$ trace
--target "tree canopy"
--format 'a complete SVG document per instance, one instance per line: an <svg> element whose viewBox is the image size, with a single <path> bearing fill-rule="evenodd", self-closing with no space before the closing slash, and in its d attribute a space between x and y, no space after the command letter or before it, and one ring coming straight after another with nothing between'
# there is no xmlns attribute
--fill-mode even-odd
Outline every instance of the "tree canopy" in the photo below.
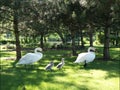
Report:
<svg viewBox="0 0 120 90"><path fill-rule="evenodd" d="M99 33L99 40L104 44L103 57L107 61L110 57L109 51L110 43L115 43L117 47L120 43L118 38L120 38L119 36L120 32L119 33L120 27L120 1L118 0L13 0L15 1L9 0L1 0L0 3L0 26L1 30L0 33L3 33L7 31L11 31L15 33L16 48L17 56L17 60L21 57L21 53L20 36L27 37L31 37L34 39L38 37L40 37L40 47L44 48L44 38L51 33L57 33L61 39L64 45L69 37L72 42L71 48L73 55L76 55L76 51L78 45L76 43L76 37L78 41L81 41L81 45L83 48L84 44L84 35L88 35L89 39L90 46L94 46L93 43L93 36L98 33ZM103 38L101 33L101 32L103 32Z"/></svg>

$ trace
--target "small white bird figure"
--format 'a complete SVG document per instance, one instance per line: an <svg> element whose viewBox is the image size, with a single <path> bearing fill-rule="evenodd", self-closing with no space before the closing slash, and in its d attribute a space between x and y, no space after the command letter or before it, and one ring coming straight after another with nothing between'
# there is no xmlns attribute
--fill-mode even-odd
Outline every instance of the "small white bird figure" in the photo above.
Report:
<svg viewBox="0 0 120 90"><path fill-rule="evenodd" d="M94 47L90 47L89 46L88 51L89 52L83 53L78 54L78 56L75 62L73 63L85 63L84 66L85 68L87 64L87 63L92 62L95 58L95 48Z"/></svg>
<svg viewBox="0 0 120 90"><path fill-rule="evenodd" d="M60 63L56 66L59 70L60 69L64 66L65 62L64 63L64 58L62 58Z"/></svg>
<svg viewBox="0 0 120 90"><path fill-rule="evenodd" d="M43 54L40 52L37 51L42 51L42 49L40 48L36 48L34 51L34 53L28 53L21 58L16 65L21 64L26 64L24 65L31 64L38 61L39 60L43 57Z"/></svg>
<svg viewBox="0 0 120 90"><path fill-rule="evenodd" d="M54 67L54 62L52 60L50 63L46 65L45 70L52 70L53 65Z"/></svg>

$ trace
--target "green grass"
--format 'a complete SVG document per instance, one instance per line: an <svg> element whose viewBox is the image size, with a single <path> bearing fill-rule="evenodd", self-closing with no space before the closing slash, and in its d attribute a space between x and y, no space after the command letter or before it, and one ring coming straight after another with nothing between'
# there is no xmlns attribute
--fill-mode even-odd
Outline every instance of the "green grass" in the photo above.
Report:
<svg viewBox="0 0 120 90"><path fill-rule="evenodd" d="M82 65L76 64L73 63L76 58L76 56L70 56L68 55L72 52L68 50L64 51L65 50L54 50L44 51L44 57L39 62L35 63L34 67L28 66L27 69L23 66L18 66L15 68L12 67L14 60L4 60L3 57L15 56L15 52L13 50L12 52L2 51L0 52L1 58L1 64L0 62L1 68L1 74L0 78L1 84L0 86L1 90L22 90L25 85L26 90L119 90L119 83L120 85L119 78L119 54L118 56L119 49L117 48L112 48L111 47L110 52L112 59L113 60L107 61L100 60L96 59L101 57L101 54L97 54L96 58L94 62L88 64L88 67L84 69ZM54 66L53 70L54 69L53 71L45 71L44 68L46 65L50 60L54 60L56 66L59 61L60 61L63 56L65 59L65 65L63 69L61 70L57 70ZM96 48L99 49L99 53L102 53L102 48ZM24 55L27 52L23 52ZM81 52L83 51L79 51L77 52Z"/></svg>

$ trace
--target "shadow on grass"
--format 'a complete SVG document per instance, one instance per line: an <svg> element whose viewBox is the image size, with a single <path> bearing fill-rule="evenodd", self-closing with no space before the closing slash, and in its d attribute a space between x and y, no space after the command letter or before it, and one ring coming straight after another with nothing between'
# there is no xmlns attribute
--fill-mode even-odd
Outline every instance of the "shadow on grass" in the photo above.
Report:
<svg viewBox="0 0 120 90"><path fill-rule="evenodd" d="M87 68L84 69L87 70L100 70L108 72L107 73L107 74L106 78L119 77L119 73L120 69L119 71L120 67L119 65L120 63L119 61L109 61L97 60L99 61L95 61L91 63L89 63Z"/></svg>
<svg viewBox="0 0 120 90"><path fill-rule="evenodd" d="M70 81L69 82L65 81L57 81L56 82L55 77L66 77L71 73L66 73L67 70L71 70L71 72L76 72L77 74L79 70L83 71L98 70L106 71L107 72L107 76L105 78L119 77L119 61L108 61L98 60L96 59L95 61L88 64L87 68L83 68L83 66L78 64L74 64L73 62L75 61L76 57L69 56L70 51L59 50L56 50L52 51L48 51L44 52L44 55L42 59L38 62L36 63L34 68L28 67L27 69L23 66L18 67L14 68L12 67L12 63L9 64L10 67L0 65L4 68L3 69L1 72L1 90L19 90L20 87L20 89L25 85L29 85L34 86L32 85L39 86L42 82L46 82L54 84L60 84L64 85L64 88L72 87L73 85L73 89L69 89L72 90L90 90L85 83L83 86L82 84L80 85L74 83ZM43 68L52 60L54 60L56 65L60 62L62 57L66 58L65 59L65 64L64 69L66 70L60 71L56 70L50 71L45 71ZM79 73L81 73L80 71ZM83 76L82 78L84 78ZM7 66L7 63L6 64Z"/></svg>
<svg viewBox="0 0 120 90"><path fill-rule="evenodd" d="M20 68L9 68L2 70L1 75L1 79L0 77L1 81L1 90L17 90L19 86L20 87L23 87L25 85L36 85L36 86L40 84L40 83L44 81L45 82L53 82L54 78L54 76L61 76L61 77L66 75L66 74L62 72L51 71L39 70L41 69L37 70L38 69L31 70L27 70Z"/></svg>
<svg viewBox="0 0 120 90"><path fill-rule="evenodd" d="M18 90L18 89L22 90L23 87L27 85L35 86L39 86L42 82L51 83L55 85L57 84L58 85L63 85L65 89L66 88L69 88L71 90L89 90L86 85L80 85L70 82L56 81L55 78L57 76L62 77L66 76L66 73L59 71L54 71L50 72L50 71L39 70L39 72L35 70L31 71L26 71L22 69L18 70L20 69L14 69L16 70L6 71L2 71L1 78L1 90ZM66 90L64 89L62 88L62 90ZM70 88L73 87L73 89ZM54 90L53 88L52 90Z"/></svg>

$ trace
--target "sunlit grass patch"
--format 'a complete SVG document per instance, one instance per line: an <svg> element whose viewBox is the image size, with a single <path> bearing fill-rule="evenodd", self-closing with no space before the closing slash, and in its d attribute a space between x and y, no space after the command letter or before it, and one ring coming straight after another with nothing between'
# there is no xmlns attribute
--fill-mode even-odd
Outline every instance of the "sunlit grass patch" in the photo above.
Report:
<svg viewBox="0 0 120 90"><path fill-rule="evenodd" d="M44 57L39 61L35 63L34 64L32 68L29 64L27 68L26 68L22 65L15 67L13 67L13 64L14 60L7 60L1 59L1 61L0 66L2 67L1 72L1 79L0 77L1 85L1 90L22 90L25 85L26 90L119 90L119 62L116 58L118 58L119 56L118 54L117 56L118 50L119 49L110 49L112 54L112 57L115 57L115 60L105 61L96 58L93 62L89 63L87 67L85 68L84 69L83 64L77 64L73 63L75 60L77 56L70 56L71 51L67 50L52 50L44 51ZM45 67L51 60L54 60L54 66L52 71L47 71L44 69ZM56 66L61 60L62 57L66 58L65 59L65 66L60 70L57 69ZM2 58L4 57L15 56L15 52L13 53L4 51L4 55L2 52ZM97 55L96 57L98 56L101 57L102 49L103 48L97 48L101 50ZM23 55L27 53L25 50L22 54Z"/></svg>

